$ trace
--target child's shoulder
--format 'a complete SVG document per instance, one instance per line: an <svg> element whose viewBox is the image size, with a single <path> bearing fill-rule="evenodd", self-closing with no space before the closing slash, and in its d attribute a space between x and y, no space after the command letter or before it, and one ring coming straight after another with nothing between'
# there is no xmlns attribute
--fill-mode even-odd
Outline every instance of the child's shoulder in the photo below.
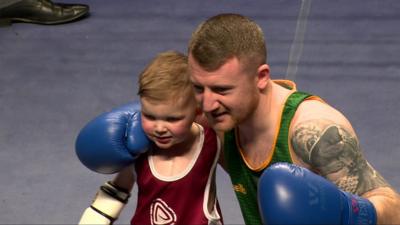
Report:
<svg viewBox="0 0 400 225"><path fill-rule="evenodd" d="M200 129L199 135L201 135L201 133L204 133L204 135L209 136L216 136L216 131L215 133L214 129L209 126L207 125L209 124L202 124L195 122L195 123Z"/></svg>

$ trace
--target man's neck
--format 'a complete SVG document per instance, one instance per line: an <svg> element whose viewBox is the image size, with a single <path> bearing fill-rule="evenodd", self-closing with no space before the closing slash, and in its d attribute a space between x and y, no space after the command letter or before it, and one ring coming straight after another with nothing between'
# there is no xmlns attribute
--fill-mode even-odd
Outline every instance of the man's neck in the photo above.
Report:
<svg viewBox="0 0 400 225"><path fill-rule="evenodd" d="M253 142L260 135L269 139L274 137L269 137L275 133L276 127L279 122L280 115L279 115L287 97L291 92L291 91L275 83L271 80L263 93L260 93L260 97L259 102L256 108L251 116L246 120L241 123L238 127L239 131L239 135L244 143L249 142Z"/></svg>

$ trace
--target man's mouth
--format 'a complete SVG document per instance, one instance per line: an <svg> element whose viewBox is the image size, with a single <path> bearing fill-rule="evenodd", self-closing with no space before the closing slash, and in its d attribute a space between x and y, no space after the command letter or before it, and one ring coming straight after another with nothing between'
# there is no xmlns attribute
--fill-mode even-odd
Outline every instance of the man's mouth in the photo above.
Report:
<svg viewBox="0 0 400 225"><path fill-rule="evenodd" d="M214 121L217 122L221 120L222 120L222 118L223 116L229 114L226 112L219 112L217 113L211 113L211 116Z"/></svg>

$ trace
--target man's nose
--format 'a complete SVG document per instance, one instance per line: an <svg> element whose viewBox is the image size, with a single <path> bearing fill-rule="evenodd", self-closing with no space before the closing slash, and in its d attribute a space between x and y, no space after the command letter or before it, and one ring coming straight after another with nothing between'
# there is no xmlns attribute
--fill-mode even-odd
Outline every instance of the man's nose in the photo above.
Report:
<svg viewBox="0 0 400 225"><path fill-rule="evenodd" d="M217 109L218 107L218 103L216 94L209 90L205 90L203 94L202 103L202 110L205 112L211 112Z"/></svg>

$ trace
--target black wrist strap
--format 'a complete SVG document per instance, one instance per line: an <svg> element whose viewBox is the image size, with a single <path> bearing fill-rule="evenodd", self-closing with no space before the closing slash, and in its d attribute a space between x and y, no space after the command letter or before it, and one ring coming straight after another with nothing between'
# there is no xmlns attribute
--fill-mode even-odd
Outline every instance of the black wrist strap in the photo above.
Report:
<svg viewBox="0 0 400 225"><path fill-rule="evenodd" d="M111 224L118 218L114 218L107 214L103 212L91 205L90 208L94 210L96 212L109 220L110 220Z"/></svg>
<svg viewBox="0 0 400 225"><path fill-rule="evenodd" d="M110 196L121 202L125 204L127 203L130 196L130 193L126 190L122 188L115 186L117 185L111 184L113 183L109 181L100 187L101 190Z"/></svg>

